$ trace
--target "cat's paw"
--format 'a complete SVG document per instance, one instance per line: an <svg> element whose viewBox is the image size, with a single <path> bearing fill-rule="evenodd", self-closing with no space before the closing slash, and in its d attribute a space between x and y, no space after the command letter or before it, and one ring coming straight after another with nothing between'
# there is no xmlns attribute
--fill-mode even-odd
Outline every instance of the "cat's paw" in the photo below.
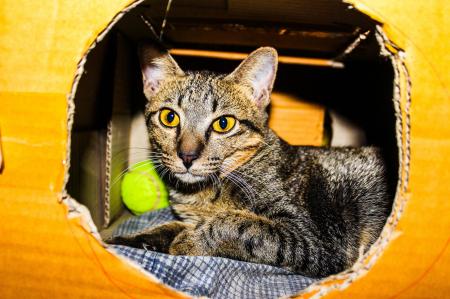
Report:
<svg viewBox="0 0 450 299"><path fill-rule="evenodd" d="M171 244L178 234L184 230L185 226L182 222L174 221L146 230L130 235L121 236L113 237L104 241L109 244L130 246L131 247L155 251L163 253L169 253L169 248Z"/></svg>
<svg viewBox="0 0 450 299"><path fill-rule="evenodd" d="M195 232L192 230L185 230L178 235L173 241L169 249L169 254L174 255L185 255L194 256L209 255L202 241L197 238Z"/></svg>

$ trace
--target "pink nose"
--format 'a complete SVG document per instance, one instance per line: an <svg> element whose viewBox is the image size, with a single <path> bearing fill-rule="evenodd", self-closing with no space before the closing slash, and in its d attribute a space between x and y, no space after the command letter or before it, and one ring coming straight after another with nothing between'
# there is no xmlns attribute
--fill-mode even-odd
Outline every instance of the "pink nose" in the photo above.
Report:
<svg viewBox="0 0 450 299"><path fill-rule="evenodd" d="M185 164L186 169L189 169L192 164L192 160L193 161L199 157L199 153L197 152L180 152L182 151L178 152L178 156L182 159L184 166Z"/></svg>

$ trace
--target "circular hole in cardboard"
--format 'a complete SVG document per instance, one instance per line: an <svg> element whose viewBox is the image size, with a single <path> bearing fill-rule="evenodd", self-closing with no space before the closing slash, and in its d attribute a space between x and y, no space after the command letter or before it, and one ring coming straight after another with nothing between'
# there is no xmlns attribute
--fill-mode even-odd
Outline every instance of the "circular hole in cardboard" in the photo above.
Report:
<svg viewBox="0 0 450 299"><path fill-rule="evenodd" d="M120 181L122 173L134 162L145 159L147 143L142 112L146 101L143 95L137 48L138 43L143 40L165 45L170 48L174 57L183 69L207 69L219 72L230 72L238 65L243 55L260 46L272 45L280 52L280 62L271 110L270 125L278 134L292 143L306 145L360 146L373 145L381 148L388 162L391 187L397 198L407 182L405 159L409 152L404 139L410 138L403 126L409 116L398 112L403 110L401 100L406 91L400 87L401 73L407 76L395 45L386 38L379 24L357 11L338 1L325 8L318 8L316 16L296 13L294 8L274 9L279 13L278 20L269 7L259 14L244 18L247 9L243 6L232 12L218 2L187 5L174 3L169 12L164 33L161 38L160 33L167 6L163 3L142 1L121 12L99 37L80 63L81 74L76 80L70 101L75 105L71 138L69 179L66 188L69 195L88 208L92 220L103 238L108 237L115 228L133 215L124 207L120 197ZM356 273L363 267L364 258L377 257L385 246L380 239L349 272ZM397 219L391 214L390 222L382 237L388 239ZM201 17L191 17L187 12L201 12ZM287 112L293 115L287 124L283 117ZM349 279L346 272L340 276Z"/></svg>

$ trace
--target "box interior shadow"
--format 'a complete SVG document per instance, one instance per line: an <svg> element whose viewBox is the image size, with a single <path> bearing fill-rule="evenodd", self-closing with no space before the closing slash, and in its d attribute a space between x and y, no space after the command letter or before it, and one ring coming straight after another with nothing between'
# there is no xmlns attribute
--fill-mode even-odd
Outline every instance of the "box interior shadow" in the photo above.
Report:
<svg viewBox="0 0 450 299"><path fill-rule="evenodd" d="M208 50L214 52L248 53L260 46L274 46L281 56L310 58L341 63L343 67L323 66L292 63L280 63L274 90L279 93L289 94L308 102L317 103L325 107L324 125L326 131L333 127L328 113L332 111L349 120L364 132L366 145L374 145L382 148L388 162L391 185L394 189L398 178L398 149L396 145L395 114L393 102L394 70L391 61L380 54L380 48L375 35L377 23L341 1L259 1L257 6L253 1L234 1L220 0L196 1L180 0L172 3L162 37L159 36L166 11L166 1L146 1L129 11L123 17L87 55L87 61L75 95L75 113L72 133L70 178L67 186L68 194L89 208L94 222L100 231L106 230L129 214L120 199L120 177L129 165L130 139L138 133L133 130L133 119L142 112L146 101L142 92L141 76L137 54L137 45L143 40L155 42L170 49ZM230 72L239 64L239 60L234 60L200 56L173 55L183 69L206 69L218 72ZM138 138L146 139L145 132L140 132ZM292 126L298 125L298 120L292 119ZM153 33L144 19L153 26Z"/></svg>

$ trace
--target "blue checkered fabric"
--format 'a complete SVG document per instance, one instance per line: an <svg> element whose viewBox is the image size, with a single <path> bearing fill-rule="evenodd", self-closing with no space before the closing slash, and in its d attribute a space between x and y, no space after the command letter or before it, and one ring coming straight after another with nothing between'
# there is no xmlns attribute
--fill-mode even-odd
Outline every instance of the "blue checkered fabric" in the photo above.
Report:
<svg viewBox="0 0 450 299"><path fill-rule="evenodd" d="M124 246L114 245L113 248L120 254L138 263L142 268L151 273L164 283L174 288L194 296L205 296L211 298L276 298L295 294L314 282L313 279L292 273L283 269L266 265L237 261L225 258L204 256L173 256L152 251ZM121 224L114 232L113 236L130 234L151 226L158 225L174 219L171 209L169 208L144 214L138 217L134 217Z"/></svg>

